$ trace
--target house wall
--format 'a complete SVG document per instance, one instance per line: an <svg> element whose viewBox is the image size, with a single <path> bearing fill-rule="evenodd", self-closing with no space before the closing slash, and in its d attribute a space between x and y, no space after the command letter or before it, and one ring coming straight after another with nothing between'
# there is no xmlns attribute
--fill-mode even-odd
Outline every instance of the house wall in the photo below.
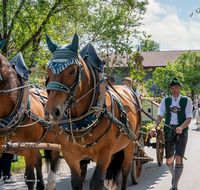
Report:
<svg viewBox="0 0 200 190"><path fill-rule="evenodd" d="M145 112L146 112L154 118L156 118L160 108L160 106L157 106L151 102L147 100L142 100L142 106ZM152 119L151 119L143 113L143 119L141 120L146 121L152 121Z"/></svg>

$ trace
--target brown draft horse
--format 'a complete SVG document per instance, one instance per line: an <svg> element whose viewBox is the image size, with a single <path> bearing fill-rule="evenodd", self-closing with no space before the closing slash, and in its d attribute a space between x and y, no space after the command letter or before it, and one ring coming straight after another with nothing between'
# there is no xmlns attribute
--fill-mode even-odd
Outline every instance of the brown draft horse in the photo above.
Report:
<svg viewBox="0 0 200 190"><path fill-rule="evenodd" d="M37 189L42 190L45 188L43 180L42 171L42 158L39 150L35 149L29 149L31 150L25 149L27 150L19 150L16 155L24 156L26 165L25 172L25 181L27 185L29 190L34 190L35 177L34 172L34 167L36 168L37 176ZM25 121L19 125L23 127L18 127L10 133L9 132L12 131L12 128L8 129L8 133L9 140L16 142L38 142L45 132L45 127L40 124L36 123L33 119L27 117ZM1 68L0 72L1 76L0 85L0 91L4 90L8 90L19 87L20 83L18 75L15 70L11 67L9 63L4 56L0 54L0 68ZM0 94L0 118L1 118L0 122L12 114L17 102L20 95L20 90L19 89L6 93ZM38 116L42 118L44 117L44 108L41 102L36 97L33 92L30 92L30 98L31 102L30 111L34 113ZM52 151L51 164L51 168L53 172L55 172L57 160L59 156L59 151ZM0 145L6 145L6 131L1 129L0 132ZM55 132L51 130L46 137L43 142L48 142L48 143L53 141L55 137ZM29 125L31 126L24 127L22 125ZM45 95L46 93L44 90L43 94ZM0 157L2 153L0 149ZM14 152L8 152L14 154ZM33 123L36 124L31 125ZM55 188L49 188L54 189Z"/></svg>
<svg viewBox="0 0 200 190"><path fill-rule="evenodd" d="M73 136L81 135L83 132L71 130L74 124L70 122L70 130L67 134L63 132L65 130L56 125L56 133L61 145L62 153L71 170L71 182L73 190L81 190L83 187L80 175L80 168L79 161L86 157L90 158L96 163L96 167L90 183L90 190L102 190L104 183L103 177L111 162L111 167L113 160L119 151L123 154L121 160L122 174L123 180L121 189L125 190L126 188L127 177L131 166L131 162L135 149L135 144L131 141L129 137L124 134L120 135L118 127L113 123L107 117L103 117L99 123L88 133L84 137L84 142L79 137L75 138L69 138L69 133ZM47 90L49 94L45 110L45 115L55 123L59 124L61 121L66 110L67 107L69 119L75 119L81 117L89 111L91 102L93 96L94 80L85 61L78 54L78 36L75 34L71 45L58 45L47 36L47 43L50 50L53 54L53 58L48 62L48 72L49 80L47 86ZM140 126L140 115L139 111L135 109L131 101L137 104L136 96L125 86L114 86L115 90L122 96L120 97L115 91L111 92L116 95L121 102L128 116L129 129L138 137ZM111 96L106 90L105 97L105 107L110 113L114 110L114 117L120 120L120 115L121 113L116 102L114 102L114 109L112 110L111 100L112 102ZM114 180L117 183L118 174L116 174ZM111 170L107 171L107 175L111 176L110 172ZM112 187L118 190L118 185ZM93 146L84 147L84 145L92 145ZM119 166L113 165L116 169ZM116 160L115 163L119 164ZM101 139L98 142L97 139Z"/></svg>

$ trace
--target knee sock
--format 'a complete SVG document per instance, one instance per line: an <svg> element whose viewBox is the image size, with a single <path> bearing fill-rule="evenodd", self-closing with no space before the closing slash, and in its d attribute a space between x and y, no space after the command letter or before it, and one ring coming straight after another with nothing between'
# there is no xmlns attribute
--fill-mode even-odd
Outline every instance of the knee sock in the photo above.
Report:
<svg viewBox="0 0 200 190"><path fill-rule="evenodd" d="M173 187L177 187L176 188L178 187L178 182L182 173L183 169L183 164L177 164L175 165L174 180Z"/></svg>
<svg viewBox="0 0 200 190"><path fill-rule="evenodd" d="M167 164L168 167L170 172L171 172L172 176L173 179L174 177L174 170L175 172L174 166L174 162L171 163L173 164Z"/></svg>

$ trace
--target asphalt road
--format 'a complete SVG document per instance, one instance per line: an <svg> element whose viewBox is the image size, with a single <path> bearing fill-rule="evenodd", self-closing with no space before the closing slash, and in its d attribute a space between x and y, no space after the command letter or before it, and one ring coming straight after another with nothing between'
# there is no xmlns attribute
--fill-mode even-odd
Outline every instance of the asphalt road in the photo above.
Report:
<svg viewBox="0 0 200 190"><path fill-rule="evenodd" d="M189 133L189 137L186 151L185 156L188 159L184 161L184 170L181 178L179 184L179 190L200 190L200 148L199 144L200 140L200 130L197 129L196 121L193 119L190 125ZM144 147L148 155L154 158L154 162L144 164L143 168L141 181L137 185L133 185L130 174L129 176L127 186L127 190L168 190L172 187L170 186L171 180L171 176L166 165L165 160L162 166L158 166L156 159L156 151L155 149ZM56 176L56 190L72 190L71 185L70 172L68 167L64 160L62 160L62 164L59 171ZM24 173L19 173L21 174L16 174L12 177L18 178L18 182L13 184L8 184L0 183L0 190L17 190L15 189L23 190L27 189L26 185L25 185L23 177ZM84 186L83 190L89 190L89 184L95 167L95 163L91 162L88 166L87 175L83 185ZM45 184L47 179L47 172L43 172ZM45 166L43 170L45 171ZM106 190L106 188L103 189Z"/></svg>

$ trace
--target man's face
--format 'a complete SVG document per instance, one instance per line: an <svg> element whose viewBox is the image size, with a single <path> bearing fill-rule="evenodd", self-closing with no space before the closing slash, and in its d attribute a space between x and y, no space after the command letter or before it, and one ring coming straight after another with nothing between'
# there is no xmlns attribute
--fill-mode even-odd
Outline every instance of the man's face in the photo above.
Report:
<svg viewBox="0 0 200 190"><path fill-rule="evenodd" d="M170 87L170 89L172 94L176 99L180 94L180 92L181 86L177 85L173 86Z"/></svg>
<svg viewBox="0 0 200 190"><path fill-rule="evenodd" d="M127 80L123 80L125 81L122 81L122 84L127 86L127 87L131 88L131 82L130 84Z"/></svg>

